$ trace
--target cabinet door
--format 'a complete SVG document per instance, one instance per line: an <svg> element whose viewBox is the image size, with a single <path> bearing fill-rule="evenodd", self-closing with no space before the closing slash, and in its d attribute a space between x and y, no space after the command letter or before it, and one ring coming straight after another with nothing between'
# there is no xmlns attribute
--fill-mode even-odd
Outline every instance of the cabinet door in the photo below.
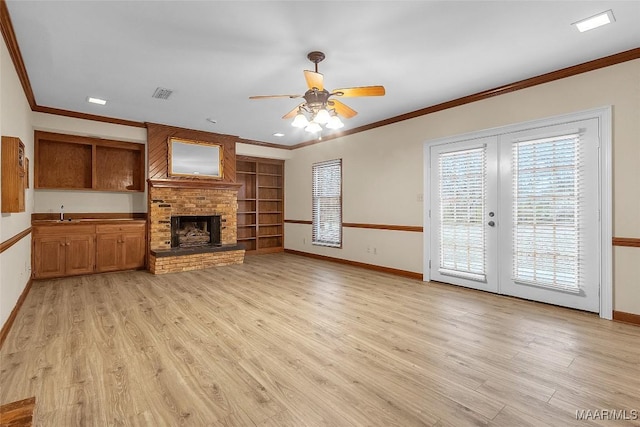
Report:
<svg viewBox="0 0 640 427"><path fill-rule="evenodd" d="M66 238L62 236L47 236L34 239L34 277L39 278L62 277L65 273Z"/></svg>
<svg viewBox="0 0 640 427"><path fill-rule="evenodd" d="M66 274L69 275L85 274L94 272L95 250L95 244L94 235L84 235L71 235L67 237L66 248Z"/></svg>
<svg viewBox="0 0 640 427"><path fill-rule="evenodd" d="M121 269L133 269L143 267L145 266L145 256L146 252L145 237L144 233L136 232L138 233L123 233L121 236L121 244L120 242L122 256L121 263Z"/></svg>
<svg viewBox="0 0 640 427"><path fill-rule="evenodd" d="M121 247L120 238L120 234L116 233L111 233L107 234L98 234L96 241L97 246L96 255L96 271L101 272L120 270L119 262Z"/></svg>

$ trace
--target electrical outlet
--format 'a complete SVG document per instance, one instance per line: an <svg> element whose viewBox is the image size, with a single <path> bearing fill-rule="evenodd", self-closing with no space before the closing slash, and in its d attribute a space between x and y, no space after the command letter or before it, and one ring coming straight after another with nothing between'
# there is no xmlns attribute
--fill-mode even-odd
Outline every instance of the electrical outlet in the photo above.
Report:
<svg viewBox="0 0 640 427"><path fill-rule="evenodd" d="M373 254L376 255L377 255L377 248L374 247L373 250Z"/></svg>
<svg viewBox="0 0 640 427"><path fill-rule="evenodd" d="M306 237L303 237L302 241L303 239L303 245L306 245Z"/></svg>
<svg viewBox="0 0 640 427"><path fill-rule="evenodd" d="M424 194L420 193L417 196L417 201L419 202L423 202L423 195Z"/></svg>
<svg viewBox="0 0 640 427"><path fill-rule="evenodd" d="M371 253L371 247L369 246L367 246L367 253Z"/></svg>

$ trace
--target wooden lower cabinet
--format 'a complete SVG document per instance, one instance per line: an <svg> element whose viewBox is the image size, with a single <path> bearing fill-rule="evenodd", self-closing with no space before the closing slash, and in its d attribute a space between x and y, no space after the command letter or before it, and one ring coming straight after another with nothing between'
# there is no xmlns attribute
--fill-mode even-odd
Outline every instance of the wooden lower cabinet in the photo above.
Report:
<svg viewBox="0 0 640 427"><path fill-rule="evenodd" d="M96 243L97 247L96 254L97 258L96 267L96 271L101 272L123 270L140 268L145 266L146 243L145 224L127 224L125 225L98 225L96 232Z"/></svg>
<svg viewBox="0 0 640 427"><path fill-rule="evenodd" d="M95 268L95 232L93 226L75 225L65 225L57 227L34 227L33 236L33 270L35 278L48 278L93 273Z"/></svg>
<svg viewBox="0 0 640 427"><path fill-rule="evenodd" d="M145 267L146 249L146 225L144 221L137 221L133 223L98 225L57 224L33 226L33 278L48 278L87 274L102 272L135 269Z"/></svg>

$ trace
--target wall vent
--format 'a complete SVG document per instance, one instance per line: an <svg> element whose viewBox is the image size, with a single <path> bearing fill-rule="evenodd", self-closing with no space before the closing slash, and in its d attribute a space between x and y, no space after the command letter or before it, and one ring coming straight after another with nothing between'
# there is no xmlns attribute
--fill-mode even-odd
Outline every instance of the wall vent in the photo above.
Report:
<svg viewBox="0 0 640 427"><path fill-rule="evenodd" d="M155 91L152 96L153 98L162 99L168 99L169 97L173 92L174 91L166 88L158 87Z"/></svg>

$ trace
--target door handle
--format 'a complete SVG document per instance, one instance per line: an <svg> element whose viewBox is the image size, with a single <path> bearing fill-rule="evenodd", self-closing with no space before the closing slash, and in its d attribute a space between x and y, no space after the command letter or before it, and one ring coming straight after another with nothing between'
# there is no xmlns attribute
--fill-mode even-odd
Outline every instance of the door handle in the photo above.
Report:
<svg viewBox="0 0 640 427"><path fill-rule="evenodd" d="M493 221L489 221L488 224L489 226L493 227L495 226L495 222Z"/></svg>

